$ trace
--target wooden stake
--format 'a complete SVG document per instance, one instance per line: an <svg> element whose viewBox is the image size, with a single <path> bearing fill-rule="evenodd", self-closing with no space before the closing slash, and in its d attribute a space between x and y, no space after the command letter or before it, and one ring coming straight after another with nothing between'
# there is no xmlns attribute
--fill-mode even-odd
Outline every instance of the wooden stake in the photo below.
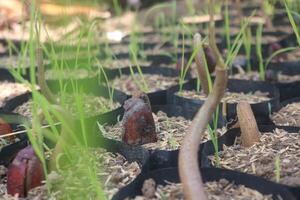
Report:
<svg viewBox="0 0 300 200"><path fill-rule="evenodd" d="M260 140L260 135L256 121L250 105L249 103L245 102L239 102L237 106L237 113L239 125L241 130L241 134L242 144L244 147L250 147L256 143L258 143Z"/></svg>
<svg viewBox="0 0 300 200"><path fill-rule="evenodd" d="M194 48L197 49L199 48L199 50L196 55L195 57L195 61L197 65L197 70L199 78L201 82L201 86L203 91L205 95L208 95L209 93L209 87L207 74L205 65L203 61L203 56L204 56L202 44L202 38L200 34L198 33L197 32L194 36Z"/></svg>

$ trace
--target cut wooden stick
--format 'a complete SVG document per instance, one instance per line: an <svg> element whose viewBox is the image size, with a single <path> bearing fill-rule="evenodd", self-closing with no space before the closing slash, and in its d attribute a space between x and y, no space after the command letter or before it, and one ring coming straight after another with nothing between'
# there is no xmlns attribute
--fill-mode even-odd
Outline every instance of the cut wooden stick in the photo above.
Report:
<svg viewBox="0 0 300 200"><path fill-rule="evenodd" d="M237 111L238 121L241 131L241 135L242 145L246 147L250 147L256 143L258 143L260 140L260 135L256 121L250 105L249 103L245 102L239 102L237 106Z"/></svg>
<svg viewBox="0 0 300 200"><path fill-rule="evenodd" d="M208 95L209 93L209 86L207 74L205 64L203 60L204 53L203 50L202 42L202 38L199 32L194 35L194 41L193 41L195 50L196 49L199 49L195 57L195 63L196 61L198 75L201 82L201 86L203 91L205 95Z"/></svg>
<svg viewBox="0 0 300 200"><path fill-rule="evenodd" d="M193 120L188 132L185 137L179 153L179 173L183 188L185 199L192 200L206 200L207 198L204 189L198 162L198 155L199 145L202 139L206 128L222 98L225 92L227 85L227 69L215 43L215 33L213 17L214 2L215 1L211 0L209 4L210 18L210 37L210 45L212 48L214 55L217 59L216 77L212 91L207 98L205 102L196 115Z"/></svg>

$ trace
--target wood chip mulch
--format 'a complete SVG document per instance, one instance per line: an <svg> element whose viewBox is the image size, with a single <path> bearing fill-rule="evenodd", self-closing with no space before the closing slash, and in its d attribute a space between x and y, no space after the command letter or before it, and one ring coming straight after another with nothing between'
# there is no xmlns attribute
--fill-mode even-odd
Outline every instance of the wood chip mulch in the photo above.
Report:
<svg viewBox="0 0 300 200"><path fill-rule="evenodd" d="M186 133L191 123L191 121L184 118L180 116L176 117L168 117L166 113L160 111L156 114L157 115L153 114L156 127L156 131L158 138L158 142L145 144L143 146L148 149L155 150L153 149L168 150L175 150L180 148L181 144ZM120 120L116 125L112 126L104 126L102 131L105 137L112 139L119 140L117 141L122 141L122 123ZM210 135L207 129L204 134L203 142L210 140ZM217 135L220 136L226 132L226 127L221 129L217 129Z"/></svg>
<svg viewBox="0 0 300 200"><path fill-rule="evenodd" d="M269 93L266 92L256 91L252 93L241 93L231 92L227 91L222 99L222 102L233 103L237 103L240 101L245 101L251 104L259 103L262 102L270 100L269 96L268 98ZM182 97L188 98L189 99L206 100L206 98L207 98L205 94L201 92L197 92L194 90L184 90L181 92L177 92L176 94Z"/></svg>
<svg viewBox="0 0 300 200"><path fill-rule="evenodd" d="M296 102L287 105L279 110L278 112L272 114L271 117L272 121L277 125L282 126L293 126L300 127L300 102Z"/></svg>
<svg viewBox="0 0 300 200"><path fill-rule="evenodd" d="M269 200L273 199L271 195L264 195L257 191L246 187L243 185L237 185L233 182L229 182L228 180L224 179L220 179L219 181L215 181L209 182L204 183L204 189L209 200L243 200L247 199L258 200ZM183 200L184 198L182 184L180 183L173 183L167 182L167 185L163 186L159 184L155 190L155 183L153 179L147 179L144 183L142 190L143 196L138 196L133 199L138 200L162 200L166 199L179 200Z"/></svg>
<svg viewBox="0 0 300 200"><path fill-rule="evenodd" d="M300 133L287 133L286 131L279 129L275 129L273 133L265 133L261 135L260 142L247 149L241 145L240 138L237 140L237 144L229 147L224 146L224 150L219 153L220 163L220 167L233 170L237 170L243 172L257 175L272 181L276 181L276 174L280 173L280 177L279 182L285 184L293 186L300 186ZM212 162L213 166L217 164L215 156L209 156L209 158ZM276 160L280 162L279 169L275 164Z"/></svg>

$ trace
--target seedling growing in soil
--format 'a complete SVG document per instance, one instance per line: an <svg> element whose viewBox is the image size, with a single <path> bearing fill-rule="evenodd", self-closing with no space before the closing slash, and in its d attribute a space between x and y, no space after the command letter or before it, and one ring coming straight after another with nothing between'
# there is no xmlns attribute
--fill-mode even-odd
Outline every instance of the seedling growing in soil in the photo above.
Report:
<svg viewBox="0 0 300 200"><path fill-rule="evenodd" d="M219 115L219 107L218 105L215 114L214 112L213 119L213 127L212 129L210 125L208 125L208 130L210 138L212 141L214 148L215 157L216 161L216 166L218 167L220 166L219 161L219 156L218 151L219 153L218 144L218 139L217 130L217 126Z"/></svg>
<svg viewBox="0 0 300 200"><path fill-rule="evenodd" d="M150 90L149 89L147 82L144 77L142 70L139 64L138 65L137 54L137 50L131 49L130 47L130 51L132 56L133 61L137 68L139 77L140 77L141 81L137 80L134 73L133 69L131 65L130 66L129 65L130 69L131 76L136 85L144 92L146 93Z"/></svg>
<svg viewBox="0 0 300 200"><path fill-rule="evenodd" d="M265 71L263 63L262 46L262 35L263 25L261 24L260 23L256 32L256 52L259 62L259 71L260 79L263 80L265 79Z"/></svg>
<svg viewBox="0 0 300 200"><path fill-rule="evenodd" d="M19 152L13 161L8 167L7 180L7 193L14 196L14 195L18 194L19 197L26 197L29 190L33 188L41 185L44 178L44 173L42 164L30 145Z"/></svg>
<svg viewBox="0 0 300 200"><path fill-rule="evenodd" d="M228 9L229 5L228 0L225 0L225 7L224 16L225 14L224 19L224 28L225 32L226 40L227 49L230 49L231 47L230 31L230 23L229 8Z"/></svg>
<svg viewBox="0 0 300 200"><path fill-rule="evenodd" d="M143 144L155 142L157 141L156 131L155 127L155 123L153 117L150 104L148 97L144 94L137 94L125 102L123 106L125 110L124 116L122 121L123 129L123 141L128 144L131 145Z"/></svg>
<svg viewBox="0 0 300 200"><path fill-rule="evenodd" d="M280 164L281 166L280 161L280 157L279 156L280 155L276 156L275 163L275 179L278 184L280 181L281 168Z"/></svg>
<svg viewBox="0 0 300 200"><path fill-rule="evenodd" d="M186 199L207 199L204 190L202 183L201 176L199 169L198 160L198 148L203 136L203 134L217 106L220 102L224 94L225 90L227 86L227 68L216 45L215 36L214 19L213 21L214 11L214 2L215 1L211 0L209 5L210 21L210 31L209 40L210 46L216 59L217 64L216 71L216 77L212 91L208 96L207 99L194 118L189 130L184 139L183 144L180 150L179 157L179 171L181 182L182 180L184 194Z"/></svg>
<svg viewBox="0 0 300 200"><path fill-rule="evenodd" d="M267 29L271 29L273 27L272 20L271 16L273 12L273 8L274 9L272 4L267 0L265 1L261 1L260 7L261 15L264 18L266 26Z"/></svg>
<svg viewBox="0 0 300 200"><path fill-rule="evenodd" d="M300 15L296 12L292 12L289 7L286 0L284 1L285 5L286 11L288 15L289 20L291 24L297 39L298 44L300 47L300 31L293 16L294 13L299 19Z"/></svg>

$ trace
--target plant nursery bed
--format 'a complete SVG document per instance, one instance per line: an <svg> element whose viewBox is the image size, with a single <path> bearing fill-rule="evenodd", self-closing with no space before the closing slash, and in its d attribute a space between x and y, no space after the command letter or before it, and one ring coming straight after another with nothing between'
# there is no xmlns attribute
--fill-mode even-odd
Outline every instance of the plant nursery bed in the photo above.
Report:
<svg viewBox="0 0 300 200"><path fill-rule="evenodd" d="M271 115L271 118L274 123L279 126L291 126L300 127L300 102L299 98L294 99L288 100L285 104L283 101L281 109Z"/></svg>
<svg viewBox="0 0 300 200"><path fill-rule="evenodd" d="M132 66L136 66L136 62L135 64L132 60L125 58L121 59L108 60L103 63L100 63L104 66L109 69L113 69L126 68ZM151 62L142 60L138 60L138 65L144 67L150 66L151 64Z"/></svg>
<svg viewBox="0 0 300 200"><path fill-rule="evenodd" d="M212 200L221 199L229 200L232 199L252 199L259 200L278 199L276 200L285 199L295 199L295 197L285 188L277 184L265 180L261 178L229 170L221 169L201 168L201 171L204 188L208 198ZM182 186L179 179L178 168L167 168L163 169L148 172L144 172L136 178L136 180L121 190L114 196L113 200L128 199L143 199L141 200L148 199L158 200L167 199L173 199L180 200L184 199L183 195Z"/></svg>
<svg viewBox="0 0 300 200"><path fill-rule="evenodd" d="M279 108L279 93L276 87L270 84L263 82L253 82L241 80L230 79L228 82L228 89L220 105L220 110L218 120L218 127L222 127L233 121L236 117L236 106L238 102L243 101L249 102L256 118L258 123L264 124L268 124L270 121L269 116L272 110L273 111ZM197 94L196 90L197 80L193 79L182 85L182 89L180 92L180 87L176 86L173 87L168 90L168 102L172 104L178 104L184 106L187 111L195 114L198 110L203 104L206 99L205 95L201 95ZM187 94L183 96L182 93Z"/></svg>
<svg viewBox="0 0 300 200"><path fill-rule="evenodd" d="M119 191L119 189L127 185L135 179L137 175L141 173L141 168L137 162L128 162L125 157L117 153L108 152L104 149L100 148L94 148L89 150L89 153L92 158L95 159L98 178L103 187L103 191L108 199L111 199L113 195ZM32 189L29 193L27 199L32 200L37 198L42 199L50 199L48 198L63 199L68 198L65 192L59 188L64 188L70 191L66 191L69 195L72 191L74 198L77 192L79 196L82 191L78 192L78 188L74 187L76 184L81 184L79 179L78 183L74 182L72 184L72 174L77 177L81 173L85 170L82 163L78 162L74 169L74 166L67 169L68 172L71 176L60 175L59 172L53 172L49 174L51 182L56 183L52 187L56 188L55 192L48 194L47 188L45 185ZM7 194L6 187L6 177L5 177L7 170L4 166L0 166L0 172L1 176L5 176L0 180L0 197L4 199L15 199ZM62 187L63 185L68 183L68 187ZM85 191L91 193L96 191ZM88 188L82 188L84 190ZM76 175L73 173L78 173ZM92 196L94 194L89 194Z"/></svg>
<svg viewBox="0 0 300 200"><path fill-rule="evenodd" d="M84 116L89 117L94 116L108 112L117 108L121 105L119 102L115 102L101 96L96 96L92 94L82 94L80 98L82 98L83 105L82 109L84 114ZM31 99L27 101L16 107L13 111L13 112L27 117L32 120L32 110L33 102ZM75 117L79 113L75 99L75 96L71 94L64 94L64 101L66 109Z"/></svg>
<svg viewBox="0 0 300 200"><path fill-rule="evenodd" d="M233 92L229 92L227 91L224 95L221 101L222 102L233 103L237 103L241 101L245 101L251 104L265 102L265 101L269 101L271 99L267 96L270 95L266 92L256 91L252 93L242 93L244 92L239 93ZM198 92L194 90L190 91L186 90L181 91L183 92L177 92L176 95L186 98L191 99L202 100L206 100L207 96L202 92Z"/></svg>
<svg viewBox="0 0 300 200"><path fill-rule="evenodd" d="M63 70L49 69L45 71L45 79L48 80L59 80L72 79L76 80L77 79L83 79L88 78L95 77L97 73L95 73L95 71L82 68L77 68L79 69L65 69Z"/></svg>
<svg viewBox="0 0 300 200"><path fill-rule="evenodd" d="M179 79L178 77L170 77L157 74L143 74L142 76L139 74L135 73L133 76L129 75L122 75L118 78L114 79L111 84L112 86L113 87L129 95L133 92L143 90L141 87L145 87L144 85L143 78L147 85L145 89L148 92L154 92L167 89L172 86L176 85L178 83Z"/></svg>
<svg viewBox="0 0 300 200"><path fill-rule="evenodd" d="M300 186L299 178L300 176L299 172L300 164L298 161L300 145L298 141L300 141L300 133L289 133L281 129L275 129L274 132L267 132L263 133L260 139L260 142L248 148L244 148L238 140L235 145L226 147L219 153L220 161L220 166L223 168L239 171L260 176L275 182L278 181L283 184L296 187ZM279 159L280 165L280 169L276 169L276 158ZM216 163L215 157L211 156L212 163L215 167ZM279 180L276 180L276 173L280 174ZM280 172L276 172L276 170L280 170Z"/></svg>
<svg viewBox="0 0 300 200"><path fill-rule="evenodd" d="M204 189L207 196L208 200L214 200L218 199L227 200L235 199L238 200L242 199L263 200L273 200L272 195L264 195L257 191L247 187L243 185L238 185L225 179L220 179L219 181L215 181L209 182L204 183ZM138 196L132 199L137 200L160 200L165 199L180 200L184 200L183 188L181 183L174 183L166 182L166 185L159 185L155 188L156 185L153 179L149 179L144 182L142 190L144 196Z"/></svg>
<svg viewBox="0 0 300 200"><path fill-rule="evenodd" d="M155 122L158 141L154 143L150 143L142 145L145 148L151 150L163 150L170 151L179 149L185 135L186 134L191 123L191 120L186 119L181 116L169 116L162 111L159 111L155 114L153 113L154 120ZM105 131L103 132L103 136L107 138L112 139L119 141L122 141L122 136L123 128L121 120L120 122L113 126L104 126ZM203 139L203 143L211 139L208 130L206 130ZM226 131L225 127L222 129L216 129L217 136L222 136Z"/></svg>
<svg viewBox="0 0 300 200"><path fill-rule="evenodd" d="M250 71L248 72L243 72L231 75L228 77L231 78L235 79L244 80L258 81L260 80L260 76L258 71ZM294 74L296 75L290 75L284 74L281 72L280 72L276 75L275 80L279 83L290 83L298 81L300 81L300 75Z"/></svg>

